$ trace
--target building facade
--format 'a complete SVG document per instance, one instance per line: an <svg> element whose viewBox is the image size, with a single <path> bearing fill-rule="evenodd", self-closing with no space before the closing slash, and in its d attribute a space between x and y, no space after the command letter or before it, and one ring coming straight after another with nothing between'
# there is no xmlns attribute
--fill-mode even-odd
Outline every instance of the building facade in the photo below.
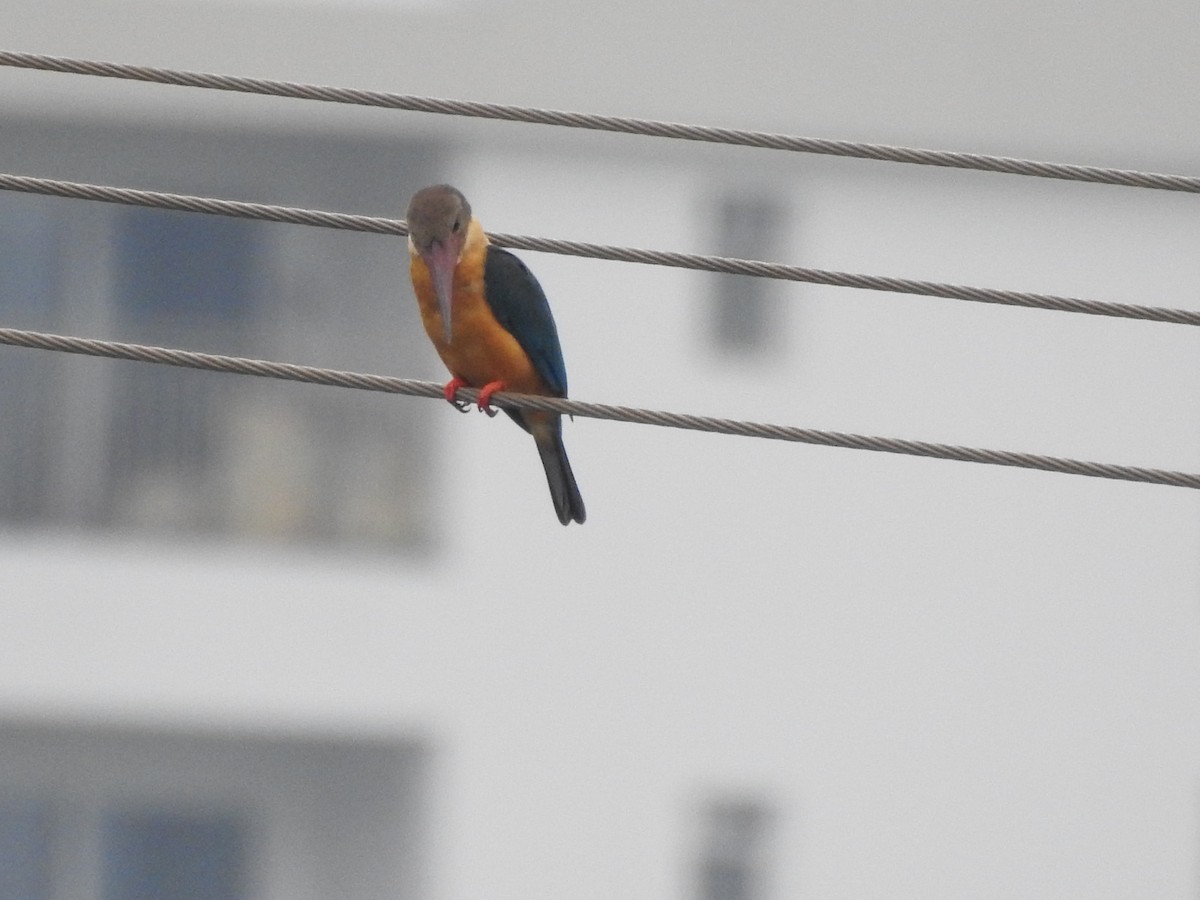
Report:
<svg viewBox="0 0 1200 900"><path fill-rule="evenodd" d="M590 516L583 529L557 525L529 439L510 424L416 400L0 347L0 896L102 898L668 896L722 900L801 896L1191 896L1195 888L1195 764L1200 737L1195 500L1180 490L577 420L564 430ZM399 217L415 187L451 180L495 231L782 260L817 267L1194 308L1198 228L1190 196L665 142L0 70L0 172ZM177 3L17 4L11 47L184 68L1191 172L1189 136L1172 130L1166 87L1200 80L1176 36L1190 13L1170 3L1116 31L1109 15L1078 22L1053 3L1028 21L931 2L886 16L867 3L804 11L765 3L739 23L724 8L644 9L631 20L539 2L435 10L323 7L284 17L276 8ZM1187 328L726 278L676 270L523 253L551 297L576 398L1195 471L1194 342ZM442 378L417 323L400 239L24 196L0 197L0 324L405 376ZM1139 63L1081 75L1068 65L1121 50ZM932 20L956 37L905 50Z"/></svg>

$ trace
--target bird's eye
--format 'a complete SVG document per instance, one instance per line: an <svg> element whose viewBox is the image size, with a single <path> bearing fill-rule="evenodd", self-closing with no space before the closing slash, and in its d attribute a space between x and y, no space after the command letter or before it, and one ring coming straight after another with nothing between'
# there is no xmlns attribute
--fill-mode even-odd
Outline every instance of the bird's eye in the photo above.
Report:
<svg viewBox="0 0 1200 900"><path fill-rule="evenodd" d="M456 219L452 226L452 232L457 233L461 230L461 220Z"/></svg>

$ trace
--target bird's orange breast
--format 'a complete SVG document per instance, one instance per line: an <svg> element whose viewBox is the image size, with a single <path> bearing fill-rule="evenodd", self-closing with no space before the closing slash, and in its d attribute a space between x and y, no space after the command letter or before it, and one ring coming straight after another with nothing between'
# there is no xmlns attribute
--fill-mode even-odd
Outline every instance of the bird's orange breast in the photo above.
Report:
<svg viewBox="0 0 1200 900"><path fill-rule="evenodd" d="M497 322L485 297L484 265L487 251L487 239L477 221L472 219L463 253L454 271L451 310L451 339L446 342L444 326L431 276L424 260L415 253L410 254L410 272L425 330L450 373L476 388L501 380L509 391L524 393L545 394L550 393L517 340Z"/></svg>

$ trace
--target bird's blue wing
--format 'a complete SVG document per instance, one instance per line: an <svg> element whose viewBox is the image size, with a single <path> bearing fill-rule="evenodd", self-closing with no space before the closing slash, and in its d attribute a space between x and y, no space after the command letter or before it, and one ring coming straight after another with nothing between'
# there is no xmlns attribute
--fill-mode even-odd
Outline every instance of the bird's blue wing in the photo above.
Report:
<svg viewBox="0 0 1200 900"><path fill-rule="evenodd" d="M529 357L535 370L552 392L559 396L567 396L567 379L557 329L545 294L535 277L520 259L503 249L489 246L486 253L484 277L485 296L493 314L501 326L511 334Z"/></svg>

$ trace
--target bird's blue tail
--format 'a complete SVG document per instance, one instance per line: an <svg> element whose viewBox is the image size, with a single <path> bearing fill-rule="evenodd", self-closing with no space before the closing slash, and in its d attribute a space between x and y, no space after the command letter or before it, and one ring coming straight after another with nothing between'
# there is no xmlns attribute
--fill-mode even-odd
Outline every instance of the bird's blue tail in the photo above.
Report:
<svg viewBox="0 0 1200 900"><path fill-rule="evenodd" d="M586 511L569 462L562 439L560 421L555 421L553 427L542 429L534 429L533 434L546 475L554 506L560 522L565 526L572 521L582 524L586 518Z"/></svg>

